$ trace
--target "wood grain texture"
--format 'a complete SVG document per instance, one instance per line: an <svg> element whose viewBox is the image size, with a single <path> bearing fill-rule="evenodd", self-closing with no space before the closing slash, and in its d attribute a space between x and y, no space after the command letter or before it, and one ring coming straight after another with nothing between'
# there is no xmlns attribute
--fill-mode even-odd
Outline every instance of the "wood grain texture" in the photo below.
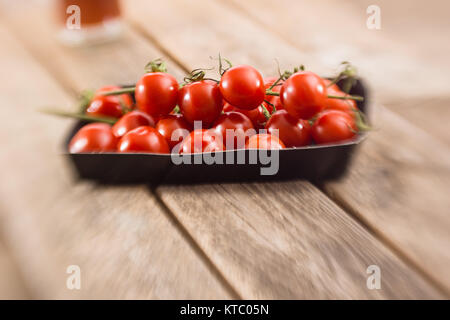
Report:
<svg viewBox="0 0 450 320"><path fill-rule="evenodd" d="M8 250L4 245L3 241L0 241L0 300L25 299L30 298L27 290L16 265Z"/></svg>
<svg viewBox="0 0 450 320"><path fill-rule="evenodd" d="M9 120L0 129L3 151L0 156L0 162L3 168L0 189L2 230L33 297L44 298L168 298L172 299L229 298L230 294L208 265L145 186L104 187L87 182L74 181L67 159L60 154L62 135L68 130L68 122L39 114L35 109L42 105L66 106L75 103L48 74L2 26L0 30L0 38L4 46L0 53L0 61L2 92L0 105L4 116ZM76 78L84 78L88 84L100 83L102 75L101 69L103 56L97 56L97 69L92 69L92 64L76 64L84 60L75 53L61 63L72 63L67 69L74 72ZM70 291L66 287L66 268L70 265L81 266L82 289ZM50 61L57 62L57 56L64 55L55 45L55 52L46 47L47 59L41 62L44 66ZM104 78L103 82L117 81L128 74L117 72L118 77ZM50 34L33 33L29 35L48 39ZM31 81L33 85L23 92L23 84ZM105 59L110 66L115 64ZM16 72L19 65L22 71Z"/></svg>
<svg viewBox="0 0 450 320"><path fill-rule="evenodd" d="M376 113L376 129L362 148L350 171L349 176L340 182L325 184L325 190L348 209L355 212L361 220L416 265L446 291L450 294L450 278L447 272L450 262L450 218L448 214L449 205L447 191L450 186L449 148L422 131L420 127L430 132L440 139L445 140L447 135L441 120L447 118L443 98L429 99L433 94L443 94L441 83L448 83L448 73L444 71L448 67L443 58L450 49L449 44L442 45L441 41L427 39L427 46L415 44L414 28L421 29L422 24L414 27L411 19L415 17L439 28L450 29L450 22L439 11L448 6L448 2L434 1L422 11L417 8L407 16L399 9L406 6L404 1L394 3L381 0L382 15L387 17L382 33L374 33L357 25L362 22L356 18L356 12L361 12L370 3L366 1L343 5L334 1L325 1L329 10L322 10L321 2L309 5L302 1L292 1L286 0L270 10L267 1L256 6L254 1L240 2L236 5L247 7L247 14L269 29L275 30L290 43L300 48L310 48L312 54L340 52L338 47L344 42L379 55L378 59L365 55L349 55L347 59L370 66L373 70L367 73L367 79L374 88L372 98L378 101L390 101L389 106L417 124L417 128L386 109L380 108ZM314 46L311 42L325 34L331 38L326 46ZM293 26L294 21L299 21L297 28L310 31L308 37L300 39ZM442 46L442 52L430 60L423 58L433 50L439 50ZM328 17L319 24L313 19L320 11ZM392 66L387 79L385 71L377 61L382 61L387 66ZM301 19L286 18L288 11L297 13ZM410 77L409 72L413 68L421 77ZM338 38L339 34L353 34L349 39ZM389 47L388 55L383 57L386 52L375 48ZM346 24L339 24L337 19L345 18ZM424 29L431 34L429 25L425 24ZM398 16L402 17L403 25L399 24ZM417 96L429 97L418 101ZM431 104L440 103L432 109ZM412 27L408 30L404 24ZM435 82L428 79L440 79ZM268 13L273 18L267 19ZM417 31L423 35L424 30ZM403 64L411 64L410 68Z"/></svg>
<svg viewBox="0 0 450 320"><path fill-rule="evenodd" d="M450 183L450 151L447 146L420 129L412 125L388 109L379 107L379 126L361 147L347 176L340 181L325 184L326 191L336 200L352 210L368 225L410 259L446 290L450 289L450 277L447 272L450 265L450 219L449 215L450 201L448 194Z"/></svg>
<svg viewBox="0 0 450 320"><path fill-rule="evenodd" d="M162 58L166 60L169 69L172 74L181 80L186 73L179 68L159 50L150 44L145 39L134 32L125 24L121 40L104 44L76 48L64 47L57 42L56 36L59 25L55 24L52 13L51 1L45 0L43 1L31 1L17 4L11 7L4 13L8 26L38 60L45 65L46 69L68 90L77 93L86 89L95 89L105 85L117 84L132 84L136 82L140 75L144 73L144 66L150 61L157 58Z"/></svg>
<svg viewBox="0 0 450 320"><path fill-rule="evenodd" d="M247 1L231 0L219 0L224 4L234 9L237 14L251 19L263 27L261 33L267 33L296 47L301 55L306 55L308 60L304 62L307 68L320 71L324 66L331 70L342 61L350 61L356 65L364 78L370 79L370 85L377 91L380 102L385 103L401 98L418 98L424 96L447 95L450 78L450 66L447 61L450 53L450 45L439 36L450 31L450 22L446 14L450 8L449 2L444 0L432 0L426 3L413 2L406 0L391 1L385 0L375 1L367 0L353 1L325 0L312 1L302 0L251 0ZM366 22L369 16L366 12L369 5L378 5L381 11L381 30L367 29ZM267 41L271 46L273 41Z"/></svg>
<svg viewBox="0 0 450 320"><path fill-rule="evenodd" d="M385 248L332 202L310 185L300 182L285 183L206 185L188 188L167 186L157 188L158 192L183 225L191 232L195 240L217 265L241 296L251 299L352 299L435 298L440 296L414 272ZM382 271L382 290L369 290L366 285L368 265L378 265Z"/></svg>
<svg viewBox="0 0 450 320"><path fill-rule="evenodd" d="M417 99L404 99L400 101L388 103L387 107L407 120L436 138L447 144L448 148L450 145L450 131L446 125L450 119L450 97L432 97Z"/></svg>
<svg viewBox="0 0 450 320"><path fill-rule="evenodd" d="M304 0L285 0L277 1L275 6L273 0L221 1L263 27L265 31L282 39L299 49L301 53L315 57L320 64L333 68L341 61L348 60L355 64L364 78L369 80L369 84L379 102L396 111L416 125L424 128L440 139L448 141L448 130L443 126L437 125L442 118L450 119L447 113L448 95L448 84L450 80L450 66L447 61L450 53L450 43L442 41L440 34L450 33L450 21L446 14L450 9L449 1L435 0L425 3L404 0L392 1L383 0L375 2L368 0L342 2L338 0L321 0L312 2ZM371 30L366 27L367 14L365 9L374 4L380 6L382 26L380 30Z"/></svg>
<svg viewBox="0 0 450 320"><path fill-rule="evenodd" d="M159 187L158 192L167 205L240 294L246 298L293 298L318 297L322 298L377 297L418 297L432 289L413 271L400 261L308 182L300 181L294 183L235 185L207 185L191 187ZM273 57L281 57L293 65L301 55L296 49L282 41L266 34L257 24L236 15L234 11L213 1L190 1L188 7L184 1L166 1L151 5L144 1L135 2L127 7L130 18L139 30L149 33L151 39L164 30L166 36L158 39L160 45L167 49L173 57L191 68L211 64L207 56L219 53L237 63L250 63L266 73L270 72ZM360 281L370 259L382 262L391 275L395 274L391 288L381 292L369 291ZM330 271L330 265L338 266L339 272ZM350 261L343 258L343 252L351 256ZM334 223L336 218L339 222L340 230ZM324 218L316 225L314 220ZM336 250L327 250L328 245ZM139 12L146 12L145 18ZM357 239L354 243L348 239ZM423 285L425 289L417 289Z"/></svg>

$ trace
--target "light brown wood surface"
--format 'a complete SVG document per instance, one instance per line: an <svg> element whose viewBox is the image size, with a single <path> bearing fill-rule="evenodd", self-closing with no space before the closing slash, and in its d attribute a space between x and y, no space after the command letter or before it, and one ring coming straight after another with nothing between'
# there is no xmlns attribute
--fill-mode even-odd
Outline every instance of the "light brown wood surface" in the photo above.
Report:
<svg viewBox="0 0 450 320"><path fill-rule="evenodd" d="M154 15L150 15L151 19L144 19L137 12L144 11L151 12L149 6L145 1L141 1L139 6L135 1L128 9L132 18L136 23L138 29L144 29L151 35L157 34L164 29L167 36L160 39L160 44L169 50L176 59L193 67L208 63L202 52L213 55L212 50L220 51L226 57L239 64L243 59L267 73L272 67L266 63L270 61L271 49L264 50L268 41L282 54L288 63L293 64L301 53L275 37L267 35L252 38L251 35L260 34L264 31L247 19L241 19L230 9L212 1L206 3L199 1L191 1L189 7L183 6L183 1L176 1L160 3L151 7ZM165 187L160 190L162 197L182 222L191 223L190 218L193 213L182 207L176 205L181 196L177 197L174 193L180 192L187 197L185 192L172 187ZM194 236L200 243L205 242L203 249L208 253L215 256L217 244L211 245L206 239L205 230L200 231L198 225L193 223L188 230L192 230ZM254 201L248 197L248 193L238 189L231 188L226 190L236 197L236 202L255 206ZM196 193L186 193L196 197L198 203L205 203L203 193L207 193L207 197L214 197L213 186L199 187ZM282 202L286 196L275 186L273 193L268 193L267 202ZM241 288L252 295L258 297L260 287L250 285L251 288ZM217 230L213 221L206 230L210 230L212 238L216 236ZM204 36L202 41L197 40L199 44L189 41L195 33ZM227 233L224 227L224 244L234 237L234 233ZM171 26L177 23L182 23L189 27L182 31ZM230 267L231 262L238 263L229 257L222 264L224 269ZM230 202L219 197L212 203L220 203L223 207ZM201 33L201 27L206 23L209 27L209 33ZM272 224L280 223L276 215L271 219L266 219ZM230 274L237 274L236 270L241 268L240 264L229 270ZM307 188L315 188L306 182L298 182L298 184ZM299 287L295 280L284 279L294 287ZM240 52L233 48L240 48L249 55L242 58ZM225 215L232 223L239 223L232 221L238 218L233 215ZM295 192L296 198L303 202L302 193ZM243 246L247 245L252 248L255 244L244 241ZM246 30L247 37L238 32L240 30ZM256 265L267 265L257 259ZM442 254L441 249L437 249L433 254ZM445 237L440 239L441 246L446 241ZM220 35L220 40L213 40L216 35ZM322 196L316 192L319 203ZM224 26L221 20L230 22ZM316 209L310 202L310 210ZM280 219L286 211L281 210ZM205 220L203 215L196 220ZM255 221L256 226L262 222ZM208 12L207 17L202 14ZM287 183L287 190L291 186ZM367 243L361 247L368 247ZM236 287L240 282L236 280ZM170 12L171 19L167 18ZM287 267L292 265L286 262ZM280 266L282 260L278 259ZM340 275L345 279L346 275Z"/></svg>
<svg viewBox="0 0 450 320"><path fill-rule="evenodd" d="M218 267L238 293L243 297L250 299L398 299L435 298L439 296L421 277L396 257L349 216L311 185L300 182L285 183L206 185L193 186L189 188L168 186L158 187L158 193L200 246ZM371 265L378 265L382 271L382 290L369 290L366 285L367 276L366 269Z"/></svg>
<svg viewBox="0 0 450 320"><path fill-rule="evenodd" d="M24 279L30 286L33 297L52 298L231 298L229 291L214 270L190 242L164 209L145 186L100 187L88 182L77 182L72 175L68 162L61 154L61 137L68 129L68 122L39 114L35 108L47 104L65 106L75 103L47 73L43 68L35 63L25 49L20 45L1 26L0 37L7 50L2 50L0 62L1 68L8 80L3 81L2 109L7 119L17 119L21 121L9 121L1 128L0 135L3 142L14 137L14 143L8 143L1 155L1 163L9 163L0 183L0 195L2 203L2 227ZM66 268L70 265L79 265L82 273L82 289L71 291L66 288ZM72 59L71 70L84 70L87 80L90 73L89 66L76 65L76 59ZM28 74L39 80L24 93L22 85L30 80ZM16 72L16 66L20 66L27 72ZM103 57L96 55L100 66ZM48 55L48 61L52 61L52 55Z"/></svg>
<svg viewBox="0 0 450 320"><path fill-rule="evenodd" d="M9 250L5 247L3 242L1 240L0 245L0 300L21 299L25 299L30 298L24 283L18 270L14 260L11 256Z"/></svg>
<svg viewBox="0 0 450 320"><path fill-rule="evenodd" d="M406 0L389 1L385 0L376 1L366 0L350 1L328 0L309 1L305 0L251 0L247 1L231 0L219 0L222 4L234 9L237 14L247 17L259 24L268 38L273 35L295 47L312 62L310 66L307 60L305 65L313 70L326 67L330 70L342 61L350 61L356 65L364 78L370 79L370 86L379 93L380 102L387 103L397 100L410 99L426 96L447 95L450 78L450 66L447 58L450 53L450 44L442 38L442 34L450 30L450 21L447 14L450 9L449 1L442 0L431 0L426 3ZM369 5L376 5L380 8L381 20L381 30L367 29L366 22L369 16L366 12Z"/></svg>
<svg viewBox="0 0 450 320"><path fill-rule="evenodd" d="M412 123L417 127L419 127L436 138L447 144L448 148L450 145L450 131L447 125L447 119L450 119L450 96L442 96L444 97L425 98L412 100L408 99L389 104L390 107L398 114Z"/></svg>
<svg viewBox="0 0 450 320"><path fill-rule="evenodd" d="M450 183L450 151L447 146L387 109L380 109L379 126L361 147L353 162L352 168L347 176L340 181L325 184L325 188L329 195L355 214L367 225L421 269L437 284L448 290L450 286L450 277L447 272L450 261L450 232L450 219L449 215L450 201L446 191Z"/></svg>
<svg viewBox="0 0 450 320"><path fill-rule="evenodd" d="M368 84L374 93L373 97L391 109L400 112L402 116L428 131L444 141L448 141L448 131L437 125L446 114L448 103L441 104L436 98L447 98L449 93L450 67L448 60L450 53L450 43L443 39L443 34L450 32L450 21L447 16L450 9L450 3L445 0L433 0L426 3L422 2L403 0L390 1L386 0L374 2L370 0L349 1L329 0L310 1L304 0L283 0L275 2L270 0L230 1L223 0L222 3L232 8L241 15L250 19L261 25L265 33L283 39L311 59L311 69L316 70L316 64L331 70L342 61L350 61L357 66L361 76L369 80ZM372 30L367 28L366 21L369 16L366 11L369 5L376 5L380 8L381 18L381 30Z"/></svg>
<svg viewBox="0 0 450 320"><path fill-rule="evenodd" d="M362 147L347 178L342 181L317 187L306 181L256 184L223 184L188 186L160 186L155 192L144 186L107 187L75 180L66 160L60 156L61 137L68 129L68 122L26 111L45 105L66 107L74 103L73 95L80 90L110 84L135 82L148 60L163 56L168 62L170 71L180 80L185 70L218 64L209 58L219 53L237 63L250 63L268 75L276 73L276 57L285 69L304 62L322 74L332 71L331 62L350 52L336 42L332 50L324 51L325 39L311 42L314 37L304 36L301 43L276 35L290 26L290 19L272 32L259 20L269 7L249 15L229 1L178 1L150 2L136 1L124 2L127 19L123 40L102 46L68 49L56 44L47 2L0 2L1 14L0 37L8 50L0 51L0 66L8 77L0 78L7 85L1 105L19 105L14 109L3 108L9 118L21 118L21 122L12 121L0 129L0 138L15 136L17 140L1 155L0 162L8 164L4 179L0 184L2 231L13 261L32 297L72 298L440 298L450 287L445 271L448 266L449 221L444 213L449 204L444 192L449 186L448 148L411 124L383 108L377 114L376 130ZM379 72L362 53L355 54L378 88L386 88L386 99L399 98L405 87L395 90L383 81ZM78 292L67 290L65 268L70 264L81 265L84 288ZM382 273L382 290L368 290L366 268L372 264L380 266ZM399 44L394 54L378 54L377 59L392 57L390 63L401 62L400 69L409 67L421 57L416 56L400 61L403 53ZM362 32L355 37L371 48L394 41L378 34L375 45ZM20 84L30 76L40 80L23 96ZM290 2L282 1L271 12L276 18ZM444 85L440 83L428 91L427 95L442 94ZM414 79L410 88L419 88L423 79ZM392 136L402 142L399 149L391 144ZM435 69L421 68L420 72L430 76ZM309 10L319 10L318 4L308 5ZM302 26L306 28L315 22L309 19ZM14 72L19 66L28 72ZM327 5L336 5L336 1L328 1ZM400 79L407 73L396 73ZM32 129L33 135L23 133Z"/></svg>
<svg viewBox="0 0 450 320"><path fill-rule="evenodd" d="M388 110L381 107L376 111L375 129L368 141L364 143L348 177L340 182L327 184L325 189L378 233L433 278L435 282L450 290L450 277L447 271L450 264L450 219L448 215L450 204L445 190L450 186L450 149L431 136L406 122ZM371 55L360 53L348 56L350 60L363 67L361 71L373 88L372 100L389 102L390 108L403 110L403 115L417 123L425 130L435 134L438 140L445 140L446 135L440 122L446 118L446 104L441 101L416 102L415 116L411 110L415 94L428 95L442 93L433 91L440 87L436 82L446 83L450 80L442 54L450 51L450 46L436 42L430 42L435 50L440 49L441 53L422 66L421 57L430 47L424 48L424 44L419 45L412 39L401 40L399 29L410 27L413 34L416 29L425 28L426 34L432 34L425 23L417 27L398 9L406 7L405 0L394 3L382 1L378 4L383 12L388 13L381 31L369 30L360 25L362 20L354 19L358 11L364 18L364 10L370 3L366 1L344 5L336 2L324 1L330 6L335 6L336 10L321 10L321 1L307 7L304 1L282 1L272 8L266 0L257 5L252 1L245 1L235 5L247 7L246 13L264 26L264 30L276 30L280 37L299 48L308 48L311 55L319 56L325 52L339 52L339 47L348 42L373 54ZM450 30L450 22L442 14L434 15L439 9L422 11L420 16L410 15L410 19L419 19L429 22L436 19ZM321 46L313 43L314 39L318 39L328 26L331 39ZM389 54L381 67L375 61L387 53L383 48L390 47ZM284 19L289 11L297 12L289 17L297 17L300 25L293 26L294 19ZM326 22L317 26L314 19L321 13ZM308 30L308 36L300 40L297 30ZM441 1L433 1L443 11L449 4ZM413 65L417 76L410 76L408 81L399 81L408 76ZM388 80L385 72L380 72L380 68L391 68ZM352 34L352 38L342 39L338 34ZM397 58L405 64L410 63L410 67L400 64L400 71ZM399 106L392 101L403 101L403 107ZM363 69L365 65L373 67L372 71ZM350 23L338 23L347 17ZM441 106L430 109L430 105ZM399 23L393 24L394 17ZM424 36L423 30L417 34ZM272 19L266 19L269 13Z"/></svg>

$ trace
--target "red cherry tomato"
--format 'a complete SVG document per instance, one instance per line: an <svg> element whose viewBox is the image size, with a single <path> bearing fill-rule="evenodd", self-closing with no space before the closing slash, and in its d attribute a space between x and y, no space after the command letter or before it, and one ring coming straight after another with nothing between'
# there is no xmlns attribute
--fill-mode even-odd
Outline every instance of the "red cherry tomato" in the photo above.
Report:
<svg viewBox="0 0 450 320"><path fill-rule="evenodd" d="M353 116L354 116L354 112L358 110L358 109L357 105L355 101L350 99L343 100L341 99L327 98L325 101L325 109L339 110L348 113ZM327 88L327 94L331 95L340 96L344 96L347 94L346 93L340 90L338 86L335 84ZM329 79L324 83L330 83Z"/></svg>
<svg viewBox="0 0 450 320"><path fill-rule="evenodd" d="M185 153L183 154L191 153L212 152L225 150L221 137L217 135L213 129L197 129L190 133L190 135L186 137L182 143L180 150L180 153Z"/></svg>
<svg viewBox="0 0 450 320"><path fill-rule="evenodd" d="M345 112L353 116L354 116L354 112L358 110L356 102L353 100L348 99L344 100L339 99L327 98L325 104L325 109L327 110L331 109L332 110L337 110ZM338 96L343 96L346 94L342 92L336 92L334 93L330 93L330 94Z"/></svg>
<svg viewBox="0 0 450 320"><path fill-rule="evenodd" d="M107 96L112 100L113 100L117 101L122 104L126 107L131 109L132 108L134 103L132 98L130 94L120 94L122 95ZM95 93L95 97L101 95L101 93L118 90L122 89L121 87L117 86L105 86L103 87L98 89Z"/></svg>
<svg viewBox="0 0 450 320"><path fill-rule="evenodd" d="M112 152L116 150L117 142L117 138L113 134L111 130L111 126L107 124L103 123L92 123L84 126L75 134L71 140L69 145L69 149L70 153L102 152Z"/></svg>
<svg viewBox="0 0 450 320"><path fill-rule="evenodd" d="M219 117L216 121L213 126L216 133L220 135L223 139L223 144L226 146L227 150L238 149L244 148L249 136L255 134L256 132L253 125L251 121L248 117L241 113L235 112L226 112ZM227 142L227 130L231 133L230 137L234 137Z"/></svg>
<svg viewBox="0 0 450 320"><path fill-rule="evenodd" d="M328 93L333 92L341 92L341 91L337 84L336 83L330 86L328 85L330 85L332 81L328 79L323 79L326 89L327 87Z"/></svg>
<svg viewBox="0 0 450 320"><path fill-rule="evenodd" d="M133 102L130 95L126 94L119 95L115 96L104 96L100 94L103 92L113 91L121 88L117 86L106 86L97 90L86 111L86 114L94 116L105 116L119 118L122 116L124 107L130 109L132 108Z"/></svg>
<svg viewBox="0 0 450 320"><path fill-rule="evenodd" d="M249 110L254 109L261 105L265 97L265 87L263 79L260 73L253 67L245 65L241 65L230 68L223 74L220 83L220 90L225 100L232 105L239 108Z"/></svg>
<svg viewBox="0 0 450 320"><path fill-rule="evenodd" d="M128 113L123 116L116 122L112 128L112 131L115 136L119 138L126 134L128 132L138 127L143 126L150 126L155 127L155 121L152 116L149 115L140 111L135 110Z"/></svg>
<svg viewBox="0 0 450 320"><path fill-rule="evenodd" d="M269 101L273 106L274 104L276 111L283 109L283 104L282 106L281 100L279 96L266 95L265 100ZM278 80L278 78L276 77L269 77L264 79L265 85L266 90L270 88L273 84L274 82ZM283 81L279 81L276 86L275 86L270 90L273 92L280 92L282 85L284 82ZM273 107L269 104L265 102L264 103L265 106L271 114Z"/></svg>
<svg viewBox="0 0 450 320"><path fill-rule="evenodd" d="M308 71L301 71L294 74L285 81L280 91L280 99L285 109L295 118L309 119L319 112L324 108L325 102L327 95L325 84L320 76Z"/></svg>
<svg viewBox="0 0 450 320"><path fill-rule="evenodd" d="M187 136L192 129L191 125L186 121L183 115L179 114L171 114L162 118L157 122L156 127L159 133L165 138L168 143L171 150ZM185 131L180 130L174 134L177 136L172 136L175 130L182 129Z"/></svg>
<svg viewBox="0 0 450 320"><path fill-rule="evenodd" d="M262 128L263 128L265 123L267 120L264 114L263 109L261 106L252 110L247 110L238 108L233 106L226 102L223 111L226 112L236 112L241 113L248 117L251 121L252 122L255 129ZM270 109L270 111L268 108L269 114L272 110L272 109L269 105Z"/></svg>
<svg viewBox="0 0 450 320"><path fill-rule="evenodd" d="M202 121L202 126L207 129L219 116L223 108L223 99L218 84L212 81L206 80L201 81L195 82L186 85L180 90L178 103L181 112L187 121L192 124L196 121Z"/></svg>
<svg viewBox="0 0 450 320"><path fill-rule="evenodd" d="M141 126L130 131L121 138L118 144L118 151L122 153L134 153L138 152L155 153L169 153L170 151L169 146L166 141L164 137L154 128L149 126Z"/></svg>
<svg viewBox="0 0 450 320"><path fill-rule="evenodd" d="M313 139L317 144L330 143L337 142L350 139L354 137L358 129L356 125L355 121L353 117L347 113L341 111L335 110L327 110L322 113L318 117L312 127L312 135Z"/></svg>
<svg viewBox="0 0 450 320"><path fill-rule="evenodd" d="M117 101L111 99L111 96L97 96L92 99L86 111L86 115L97 116L104 116L116 118L120 118L123 114L123 109L121 104Z"/></svg>
<svg viewBox="0 0 450 320"><path fill-rule="evenodd" d="M258 134L249 138L248 142L246 144L246 149L284 149L285 147L284 143L277 137L273 135L269 134Z"/></svg>
<svg viewBox="0 0 450 320"><path fill-rule="evenodd" d="M178 84L175 78L170 74L159 72L146 73L137 83L135 91L135 96L138 109L153 116L160 116L169 114L176 106L178 97Z"/></svg>
<svg viewBox="0 0 450 320"><path fill-rule="evenodd" d="M311 128L308 121L309 120L297 119L293 117L285 110L279 110L273 114L267 123L265 128L267 129L268 133L279 137L284 143L286 147L299 147L304 146L310 144L312 140L311 135ZM278 135L277 135L276 130L278 130Z"/></svg>

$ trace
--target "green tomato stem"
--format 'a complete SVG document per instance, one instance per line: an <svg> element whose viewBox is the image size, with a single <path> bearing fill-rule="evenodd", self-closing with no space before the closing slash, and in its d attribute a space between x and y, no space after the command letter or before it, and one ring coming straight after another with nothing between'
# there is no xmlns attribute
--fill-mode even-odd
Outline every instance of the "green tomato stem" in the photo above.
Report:
<svg viewBox="0 0 450 320"><path fill-rule="evenodd" d="M270 91L283 79L284 75L280 75L280 77L267 89Z"/></svg>
<svg viewBox="0 0 450 320"><path fill-rule="evenodd" d="M327 95L328 98L336 99L347 100L363 101L364 99L364 98L360 96L356 96L348 95L343 96Z"/></svg>
<svg viewBox="0 0 450 320"><path fill-rule="evenodd" d="M86 121L93 122L100 122L110 124L112 125L116 123L118 119L109 117L102 117L92 116L84 114L67 112L62 111L45 109L46 110L41 110L41 112L61 117L73 118Z"/></svg>
<svg viewBox="0 0 450 320"><path fill-rule="evenodd" d="M129 88L124 88L116 90L104 92L102 92L99 94L106 96L116 95L127 94L131 94L135 92L135 87L127 87Z"/></svg>
<svg viewBox="0 0 450 320"><path fill-rule="evenodd" d="M276 112L277 110L276 111L276 106L267 100L264 100L264 102L271 106L273 110L272 109L272 114Z"/></svg>
<svg viewBox="0 0 450 320"><path fill-rule="evenodd" d="M266 107L262 104L261 106L263 111L263 113L266 118L266 120L269 120L271 115L270 114Z"/></svg>

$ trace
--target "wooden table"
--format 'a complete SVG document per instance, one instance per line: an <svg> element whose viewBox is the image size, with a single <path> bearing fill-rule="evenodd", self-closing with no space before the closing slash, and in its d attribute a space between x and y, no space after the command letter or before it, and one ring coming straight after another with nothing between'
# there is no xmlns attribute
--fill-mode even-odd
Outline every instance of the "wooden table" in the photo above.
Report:
<svg viewBox="0 0 450 320"><path fill-rule="evenodd" d="M365 26L367 1L342 2L335 0L312 1L300 0L219 0L125 1L125 30L121 41L100 46L72 49L57 44L48 1L14 1L0 0L0 79L3 122L0 128L2 177L0 183L0 298L152 298L188 299L331 298L335 299L448 298L450 294L450 249L450 165L449 104L450 45L431 30L450 30L447 14L450 4L444 0L412 6L409 1L378 1L382 11L382 30L368 30ZM341 60L352 60L373 89L375 129L359 150L347 175L339 181L314 184L307 181L183 186L103 186L77 180L66 158L61 155L61 142L72 122L41 115L36 109L45 106L71 108L79 90L110 84L134 82L142 74L144 65L151 59L163 57L172 73L179 79L192 68L216 64L208 58L219 53L237 63L250 63L269 76L276 73L275 57L285 69L301 63L321 74L329 74ZM78 265L81 269L82 290L69 290L66 285L68 265ZM381 290L368 290L366 268L375 264L381 269Z"/></svg>

